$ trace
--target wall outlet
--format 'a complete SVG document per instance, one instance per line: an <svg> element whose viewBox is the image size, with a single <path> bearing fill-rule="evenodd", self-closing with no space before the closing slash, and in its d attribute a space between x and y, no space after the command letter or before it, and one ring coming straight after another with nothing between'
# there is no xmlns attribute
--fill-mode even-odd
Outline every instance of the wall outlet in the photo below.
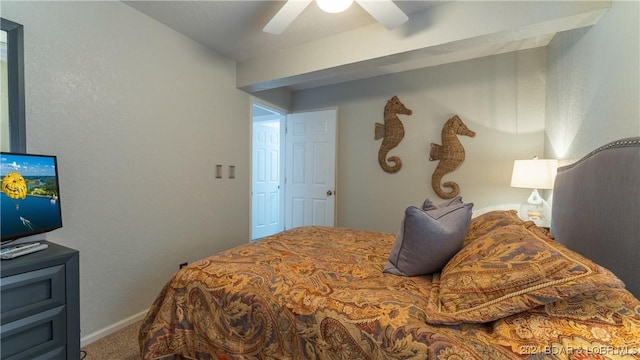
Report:
<svg viewBox="0 0 640 360"><path fill-rule="evenodd" d="M184 263L179 264L179 269L181 269L188 265L188 262L184 262Z"/></svg>

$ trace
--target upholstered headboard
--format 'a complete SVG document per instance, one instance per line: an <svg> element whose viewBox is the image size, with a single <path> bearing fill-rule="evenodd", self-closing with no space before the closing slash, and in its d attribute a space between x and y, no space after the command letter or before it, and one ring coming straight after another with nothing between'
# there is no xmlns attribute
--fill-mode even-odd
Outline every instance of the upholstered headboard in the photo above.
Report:
<svg viewBox="0 0 640 360"><path fill-rule="evenodd" d="M612 142L593 151L575 163L558 169L553 196L551 230L557 241L584 255L613 272L624 281L628 290L640 299L640 136Z"/></svg>

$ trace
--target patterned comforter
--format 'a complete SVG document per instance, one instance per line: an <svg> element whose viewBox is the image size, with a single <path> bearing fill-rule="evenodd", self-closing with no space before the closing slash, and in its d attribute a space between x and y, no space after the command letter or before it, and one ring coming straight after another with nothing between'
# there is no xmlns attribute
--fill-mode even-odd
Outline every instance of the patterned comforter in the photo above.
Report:
<svg viewBox="0 0 640 360"><path fill-rule="evenodd" d="M640 359L640 302L623 288L605 287L587 295L556 301L486 323L465 323L458 325L431 325L426 321L428 304L434 279L431 275L406 277L382 273L395 237L391 234L340 228L306 227L291 230L208 257L178 271L159 294L142 325L139 339L143 359L156 359L169 356L181 359L519 359Z"/></svg>

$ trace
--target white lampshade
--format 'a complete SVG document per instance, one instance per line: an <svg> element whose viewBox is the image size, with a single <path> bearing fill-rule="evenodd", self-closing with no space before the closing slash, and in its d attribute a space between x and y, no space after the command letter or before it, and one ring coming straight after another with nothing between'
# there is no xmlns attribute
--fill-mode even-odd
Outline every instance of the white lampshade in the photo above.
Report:
<svg viewBox="0 0 640 360"><path fill-rule="evenodd" d="M338 13L344 11L350 7L354 0L316 0L319 7L324 11L330 13Z"/></svg>
<svg viewBox="0 0 640 360"><path fill-rule="evenodd" d="M511 187L527 188L534 189L552 189L554 184L555 178L557 172L558 162L554 159L532 159L530 160L515 160L514 163L511 181Z"/></svg>
<svg viewBox="0 0 640 360"><path fill-rule="evenodd" d="M539 194L537 189L552 189L557 171L557 160L553 159L534 159L530 160L516 160L514 163L511 181L511 186L514 187L533 189L526 202L522 203L518 212L519 218L532 221L539 226L549 227L550 221L551 209L549 205Z"/></svg>

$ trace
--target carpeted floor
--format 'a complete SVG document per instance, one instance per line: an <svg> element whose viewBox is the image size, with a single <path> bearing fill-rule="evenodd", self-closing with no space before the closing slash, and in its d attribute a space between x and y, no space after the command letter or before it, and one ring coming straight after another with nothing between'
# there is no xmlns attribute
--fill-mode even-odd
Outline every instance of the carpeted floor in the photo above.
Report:
<svg viewBox="0 0 640 360"><path fill-rule="evenodd" d="M141 360L138 343L138 330L141 324L141 320L120 330L110 335L92 343L86 346L82 349L86 354L83 359L86 360Z"/></svg>

